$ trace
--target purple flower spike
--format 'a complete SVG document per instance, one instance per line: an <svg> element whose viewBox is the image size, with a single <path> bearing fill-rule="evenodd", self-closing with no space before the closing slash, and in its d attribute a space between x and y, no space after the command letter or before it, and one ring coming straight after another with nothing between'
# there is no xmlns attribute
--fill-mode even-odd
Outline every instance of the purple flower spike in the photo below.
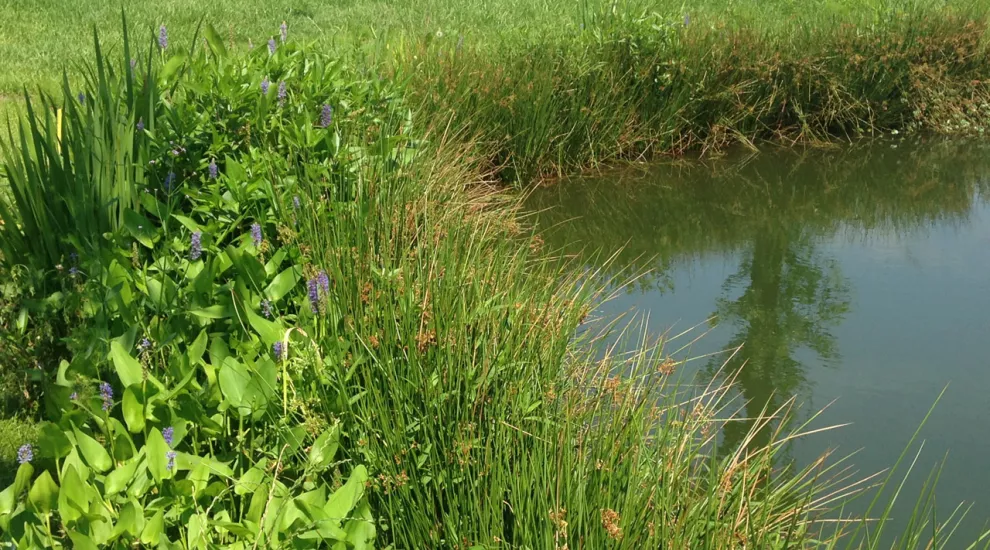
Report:
<svg viewBox="0 0 990 550"><path fill-rule="evenodd" d="M284 44L287 40L287 35L288 31L287 24L284 20L280 26L280 30L281 42Z"/></svg>
<svg viewBox="0 0 990 550"><path fill-rule="evenodd" d="M167 30L165 25L161 25L159 32L158 42L160 49L165 50L168 46L168 41Z"/></svg>
<svg viewBox="0 0 990 550"><path fill-rule="evenodd" d="M169 426L162 431L162 435L165 441L170 448L174 447L174 427Z"/></svg>
<svg viewBox="0 0 990 550"><path fill-rule="evenodd" d="M276 42L274 38L271 38L268 42L268 46L269 54L273 56L275 52L277 47Z"/></svg>
<svg viewBox="0 0 990 550"><path fill-rule="evenodd" d="M263 94L263 95L267 95L268 92L270 87L270 82L267 76L266 76L261 83L260 87Z"/></svg>
<svg viewBox="0 0 990 550"><path fill-rule="evenodd" d="M191 235L190 248L190 259L194 261L198 260L201 256L202 252L201 242L202 232L200 231L196 231Z"/></svg>
<svg viewBox="0 0 990 550"><path fill-rule="evenodd" d="M297 195L293 197L293 203L295 210L299 210L301 206L300 199L298 195Z"/></svg>
<svg viewBox="0 0 990 550"><path fill-rule="evenodd" d="M332 124L333 116L333 108L328 104L324 104L322 108L320 122L321 127L328 128Z"/></svg>
<svg viewBox="0 0 990 550"><path fill-rule="evenodd" d="M280 106L284 105L287 94L286 82L284 80L279 82L278 92L277 96L279 101Z"/></svg>
<svg viewBox="0 0 990 550"><path fill-rule="evenodd" d="M263 240L262 230L260 224L254 223L251 227L251 236L254 243L255 247L259 247Z"/></svg>
<svg viewBox="0 0 990 550"><path fill-rule="evenodd" d="M319 290L317 281L315 278L308 281L308 296L310 303L312 313L319 313Z"/></svg>
<svg viewBox="0 0 990 550"><path fill-rule="evenodd" d="M276 341L273 345L273 353L277 362L284 360L285 356L285 349L283 341Z"/></svg>
<svg viewBox="0 0 990 550"><path fill-rule="evenodd" d="M163 184L164 190L167 192L169 192L175 180L176 176L174 172L169 172L166 177Z"/></svg>
<svg viewBox="0 0 990 550"><path fill-rule="evenodd" d="M139 120L136 125L136 129L140 132L144 130L145 129L145 125L143 121L143 117L138 119Z"/></svg>
<svg viewBox="0 0 990 550"><path fill-rule="evenodd" d="M272 316L272 310L270 301L266 299L261 301L261 309L264 317L270 319Z"/></svg>
<svg viewBox="0 0 990 550"><path fill-rule="evenodd" d="M209 175L210 179L216 179L218 176L218 168L216 163L214 159L212 159L208 167Z"/></svg>
<svg viewBox="0 0 990 550"><path fill-rule="evenodd" d="M152 344L152 343L149 338L145 337L141 340L137 346L140 351L144 351L151 348Z"/></svg>
<svg viewBox="0 0 990 550"><path fill-rule="evenodd" d="M23 465L28 463L33 460L33 449L31 444L27 443L19 448L17 456L18 463Z"/></svg>
<svg viewBox="0 0 990 550"><path fill-rule="evenodd" d="M329 295L330 287L330 281L328 275L326 271L322 271L318 274L316 279L320 290L324 295Z"/></svg>
<svg viewBox="0 0 990 550"><path fill-rule="evenodd" d="M684 27L687 27L690 23L690 15L688 14L687 13L684 17Z"/></svg>
<svg viewBox="0 0 990 550"><path fill-rule="evenodd" d="M78 95L78 100L80 104L85 104L86 96L83 92L80 92Z"/></svg>
<svg viewBox="0 0 990 550"><path fill-rule="evenodd" d="M166 467L168 471L174 470L175 464L175 459L177 455L176 451L171 450L166 453L167 462Z"/></svg>
<svg viewBox="0 0 990 550"><path fill-rule="evenodd" d="M106 382L102 382L100 385L100 391L103 403L102 407L104 411L109 411L112 406L113 398L113 391L111 386Z"/></svg>

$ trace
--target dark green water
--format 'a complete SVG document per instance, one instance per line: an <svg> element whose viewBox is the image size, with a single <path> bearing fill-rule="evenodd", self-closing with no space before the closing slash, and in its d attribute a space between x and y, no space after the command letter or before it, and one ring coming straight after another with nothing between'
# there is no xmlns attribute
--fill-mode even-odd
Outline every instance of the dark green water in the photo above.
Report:
<svg viewBox="0 0 990 550"><path fill-rule="evenodd" d="M937 494L940 512L947 514L961 501L975 503L953 548L980 531L990 514L990 147L969 142L942 142L873 145L826 152L765 151L757 155L735 155L716 161L666 163L559 182L532 195L529 204L549 246L575 256L579 266L603 269L603 277L636 278L596 312L603 318L632 313L649 316L650 332L675 334L702 325L667 346L676 350L710 329L709 333L679 353L689 358L742 346L732 359L724 354L692 361L683 373L701 383L736 375L738 397L751 417L796 395L802 419L834 402L811 428L849 422L853 425L800 440L788 451L798 463L808 463L828 448L842 455L859 451L853 462L863 475L891 467L943 388L949 386L922 432L924 450L909 490L917 490L936 461L946 459ZM736 447L749 427L742 422L724 430L719 445L724 451ZM901 519L911 512L907 498L896 510Z"/></svg>

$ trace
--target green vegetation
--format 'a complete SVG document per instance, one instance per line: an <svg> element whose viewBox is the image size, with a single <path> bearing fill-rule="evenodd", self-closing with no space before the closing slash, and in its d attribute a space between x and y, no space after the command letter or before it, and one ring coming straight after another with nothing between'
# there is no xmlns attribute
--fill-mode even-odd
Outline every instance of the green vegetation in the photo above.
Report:
<svg viewBox="0 0 990 550"><path fill-rule="evenodd" d="M517 220L518 200L485 186L493 168L514 181L616 157L699 144L723 145L713 120L752 138L802 127L794 112L729 120L737 104L702 95L674 105L665 94L694 87L709 67L671 88L642 84L671 70L654 64L661 52L714 51L715 69L730 61L734 46L717 53L718 26L659 25L669 17L580 7L567 28L547 3L522 35L506 42L505 75L494 62L497 33L464 47L449 33L427 41L385 41L370 49L375 63L281 40L274 22L248 52L208 24L195 37L174 33L138 49L126 38L52 92L29 96L1 151L9 192L0 209L3 349L16 349L15 382L40 423L36 446L19 447L16 477L0 494L0 540L18 547L303 548L733 548L880 547L887 523L819 522L863 488L845 478L842 460L780 471L780 445L806 427L787 422L759 421L743 440L770 431L768 443L719 453L713 444L725 421L727 387L713 386L683 399L662 343L645 342L637 355L598 360L589 339L572 340L599 291L545 252ZM952 85L985 69L969 57L978 25L943 33L961 14L925 24L930 42L969 48L960 62L935 57ZM923 539L944 546L960 514L935 518L933 492L927 490L900 541L907 547ZM834 113L807 131L885 127L871 100L824 105ZM491 25L501 14L449 11L449 25ZM878 491L873 515L885 519L897 494ZM768 88L753 97L768 109L787 98ZM540 37L559 39L559 49L533 56ZM747 85L754 73L740 72L716 85ZM220 12L250 16L252 9L223 3ZM416 27L410 11L397 26L404 33ZM830 74L815 61L801 77ZM763 41L746 45L762 55Z"/></svg>
<svg viewBox="0 0 990 550"><path fill-rule="evenodd" d="M166 22L176 44L188 45L200 16L216 23L229 49L245 49L253 36L259 49L283 18L296 38L313 39L319 48L408 81L414 106L439 127L441 121L479 147L472 154L503 180L520 184L607 161L700 149L712 151L766 139L814 142L838 138L844 140L896 130L983 134L990 111L990 65L986 43L987 6L982 2L838 0L743 2L607 1L599 0L526 2L506 0L488 4L418 0L396 4L361 1L343 4L307 3L289 6L251 1L217 3L195 10L178 3L135 3L133 33ZM17 98L23 84L52 89L59 80L58 67L82 59L89 39L87 23L106 25L114 8L82 2L67 10L85 24L55 34L54 8L61 18L64 7L13 7L17 20L0 45L0 55L10 66L0 79L0 94Z"/></svg>

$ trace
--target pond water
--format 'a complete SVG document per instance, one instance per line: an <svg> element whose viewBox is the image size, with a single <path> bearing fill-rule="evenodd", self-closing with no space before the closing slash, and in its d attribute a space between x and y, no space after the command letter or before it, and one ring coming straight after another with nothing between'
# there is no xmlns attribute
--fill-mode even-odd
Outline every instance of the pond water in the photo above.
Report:
<svg viewBox="0 0 990 550"><path fill-rule="evenodd" d="M716 161L677 161L559 181L534 193L527 202L548 246L574 257L579 266L601 270L602 277L615 279L615 296L595 312L600 319L632 314L647 317L650 332L675 334L696 327L670 344L688 358L743 346L730 360L724 353L687 363L683 373L703 383L735 374L736 391L750 417L796 396L802 419L829 405L811 428L848 422L852 425L799 440L788 452L799 463L808 463L828 448L842 456L859 450L853 461L861 475L891 467L941 392L948 388L921 432L925 447L909 489L918 490L934 463L946 460L936 493L943 518L961 501L975 503L953 547L980 532L990 515L990 147L972 142L929 141L874 144L827 151L773 151L730 155ZM719 444L723 450L738 445L748 426L734 423L735 430L724 429ZM909 516L913 499L904 499L894 518Z"/></svg>

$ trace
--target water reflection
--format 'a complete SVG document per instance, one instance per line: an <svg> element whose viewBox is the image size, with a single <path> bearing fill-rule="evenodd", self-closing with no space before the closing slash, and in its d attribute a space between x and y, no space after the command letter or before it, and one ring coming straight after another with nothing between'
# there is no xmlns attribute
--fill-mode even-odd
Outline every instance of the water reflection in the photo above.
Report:
<svg viewBox="0 0 990 550"><path fill-rule="evenodd" d="M566 181L533 194L529 203L549 245L598 268L600 258L613 257L604 268L606 278L640 277L626 291L637 295L677 293L671 270L702 258L721 257L739 266L724 281L713 309L721 327L732 327L725 348L742 347L723 367L724 357L715 358L700 372L700 376L733 378L745 404L745 417L757 417L764 409L775 410L791 397L808 390L809 356L816 367L841 364L834 330L856 306L849 282L823 242L840 234L860 238L874 234L895 235L928 226L962 223L990 188L982 175L990 173L986 146L942 142L935 144L891 144L825 152L782 152L704 162L673 163ZM722 435L721 452L734 452L751 428L751 422L730 423ZM765 443L771 433L763 429L752 445ZM700 318L706 311L688 312Z"/></svg>

